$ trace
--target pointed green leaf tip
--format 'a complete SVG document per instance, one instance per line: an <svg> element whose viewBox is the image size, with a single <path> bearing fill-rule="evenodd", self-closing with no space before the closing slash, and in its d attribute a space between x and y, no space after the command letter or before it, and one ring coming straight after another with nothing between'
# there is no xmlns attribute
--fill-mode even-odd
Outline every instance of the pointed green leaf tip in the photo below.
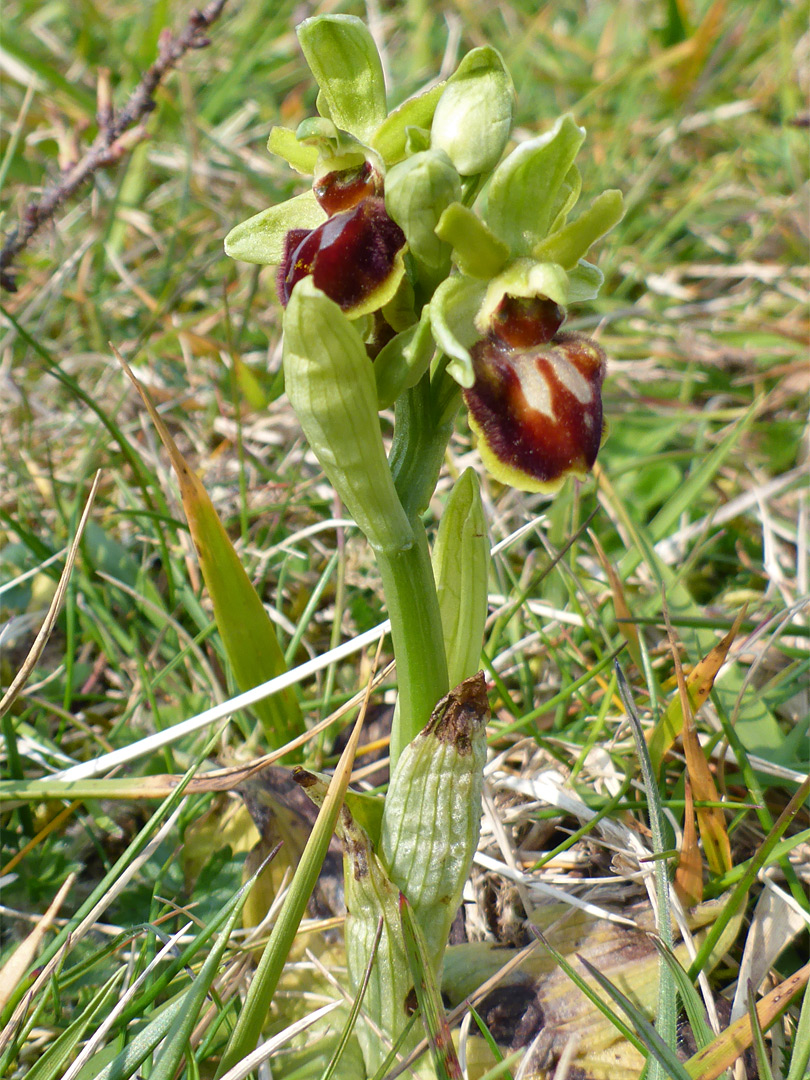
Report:
<svg viewBox="0 0 810 1080"><path fill-rule="evenodd" d="M310 17L296 28L303 53L320 89L318 107L321 114L329 117L337 127L350 133L366 143L387 116L386 98L383 71L377 48L369 31L360 19L346 14Z"/></svg>

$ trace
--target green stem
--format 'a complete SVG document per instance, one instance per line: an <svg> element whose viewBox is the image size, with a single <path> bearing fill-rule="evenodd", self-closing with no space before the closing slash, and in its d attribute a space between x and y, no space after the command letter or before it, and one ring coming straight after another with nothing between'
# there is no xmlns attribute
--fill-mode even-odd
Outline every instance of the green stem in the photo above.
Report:
<svg viewBox="0 0 810 1080"><path fill-rule="evenodd" d="M391 625L399 691L399 699L391 736L390 752L392 772L401 752L426 724L435 705L448 691L448 678L440 614L425 530L420 518L412 518L415 543L407 549L391 552L376 551L376 556L382 579Z"/></svg>
<svg viewBox="0 0 810 1080"><path fill-rule="evenodd" d="M426 509L436 484L453 424L453 410L441 407L440 422L436 424L437 402L445 398L426 374L418 384L401 396L397 403L395 435L389 461L397 492L414 534L415 542L410 549L391 552L376 552L391 622L399 690L399 701L392 728L390 752L392 771L401 752L424 726L438 701L449 690L446 656L439 606L425 531L419 515ZM442 375L440 389L446 391Z"/></svg>
<svg viewBox="0 0 810 1080"><path fill-rule="evenodd" d="M456 404L456 408L448 408L444 402L447 395L446 381L451 381L443 372L437 387L426 373L417 385L406 392L397 400L395 414L395 433L389 461L396 489L404 509L410 519L425 511L435 488L453 426L453 422L460 395L456 384L452 383ZM436 422L438 405L443 416Z"/></svg>

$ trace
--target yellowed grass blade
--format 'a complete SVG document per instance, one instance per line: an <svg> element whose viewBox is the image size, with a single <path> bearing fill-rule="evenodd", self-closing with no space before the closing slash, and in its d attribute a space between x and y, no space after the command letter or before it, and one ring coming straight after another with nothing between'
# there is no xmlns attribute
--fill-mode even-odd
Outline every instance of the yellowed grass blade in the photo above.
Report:
<svg viewBox="0 0 810 1080"><path fill-rule="evenodd" d="M240 690L245 691L285 671L286 665L273 625L232 544L203 485L187 463L155 408L150 397L115 347L110 346L139 395L168 453L177 478L184 509L207 589L213 604L215 620ZM253 707L261 723L267 743L274 750L300 732L302 726L301 713L293 691L288 688L273 697L255 703Z"/></svg>
<svg viewBox="0 0 810 1080"><path fill-rule="evenodd" d="M717 674L725 661L731 646L738 632L746 611L743 609L726 635L695 667L687 677L686 682L689 700L693 714L697 712L708 697ZM683 709L680 697L676 695L656 725L648 734L648 747L654 770L658 771L665 755L679 736L683 728Z"/></svg>

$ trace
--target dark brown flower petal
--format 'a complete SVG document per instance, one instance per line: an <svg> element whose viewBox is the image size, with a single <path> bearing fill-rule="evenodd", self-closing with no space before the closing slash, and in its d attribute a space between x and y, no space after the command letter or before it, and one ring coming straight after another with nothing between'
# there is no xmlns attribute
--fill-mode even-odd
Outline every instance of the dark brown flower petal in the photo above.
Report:
<svg viewBox="0 0 810 1080"><path fill-rule="evenodd" d="M286 305L297 282L311 273L315 285L348 313L356 314L375 309L375 295L396 287L404 272L402 253L406 243L404 233L387 214L382 198L366 198L352 209L334 215L320 226L288 244L279 276L279 292L282 303Z"/></svg>
<svg viewBox="0 0 810 1080"><path fill-rule="evenodd" d="M605 372L605 357L600 347L590 339L566 332L544 346L520 349L510 348L491 335L476 344L471 351L476 381L472 388L464 391L471 426L479 441L479 451L489 471L500 481L522 490L550 492L556 490L570 473L583 478L595 462L602 436L601 388Z"/></svg>
<svg viewBox="0 0 810 1080"><path fill-rule="evenodd" d="M506 344L516 348L525 348L549 343L557 333L565 320L565 310L559 305L546 297L540 296L527 298L510 296L506 293L490 321L490 332Z"/></svg>
<svg viewBox="0 0 810 1080"><path fill-rule="evenodd" d="M383 179L368 161L364 161L359 167L331 172L320 177L313 183L313 189L316 199L329 216L352 208L363 199L370 196L381 196L383 189Z"/></svg>

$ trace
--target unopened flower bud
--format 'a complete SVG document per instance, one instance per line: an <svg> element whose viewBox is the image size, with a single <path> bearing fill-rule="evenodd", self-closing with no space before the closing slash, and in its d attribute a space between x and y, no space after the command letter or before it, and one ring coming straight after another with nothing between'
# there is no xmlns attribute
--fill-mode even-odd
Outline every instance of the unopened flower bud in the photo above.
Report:
<svg viewBox="0 0 810 1080"><path fill-rule="evenodd" d="M506 145L511 127L514 91L512 81L498 52L488 45L473 50L467 54L447 83L434 113L431 130L431 146L446 152L461 176L470 176L490 171L497 165Z"/></svg>

